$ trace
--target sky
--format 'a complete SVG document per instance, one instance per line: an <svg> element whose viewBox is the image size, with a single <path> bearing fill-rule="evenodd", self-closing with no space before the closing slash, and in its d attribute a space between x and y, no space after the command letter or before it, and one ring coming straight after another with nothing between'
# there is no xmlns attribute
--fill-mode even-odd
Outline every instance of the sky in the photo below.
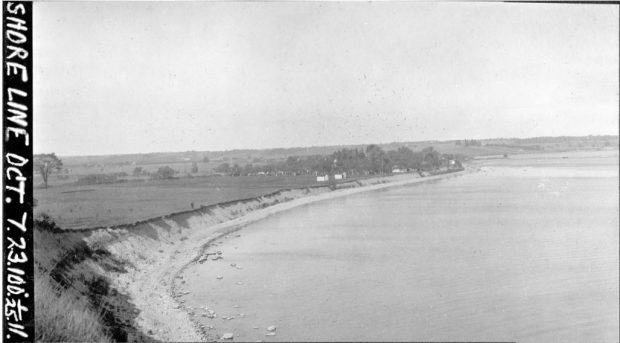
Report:
<svg viewBox="0 0 620 343"><path fill-rule="evenodd" d="M34 153L55 152L61 155L92 155L175 151L289 147L481 138L619 134L619 43L618 6L596 5L477 3L376 2L34 2Z"/></svg>

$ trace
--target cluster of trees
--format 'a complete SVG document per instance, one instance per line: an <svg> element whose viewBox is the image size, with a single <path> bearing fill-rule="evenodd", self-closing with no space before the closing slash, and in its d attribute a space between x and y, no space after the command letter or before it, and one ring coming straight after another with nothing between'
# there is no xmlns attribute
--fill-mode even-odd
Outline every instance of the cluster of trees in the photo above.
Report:
<svg viewBox="0 0 620 343"><path fill-rule="evenodd" d="M363 149L341 149L329 155L292 156L283 161L264 165L256 165L248 164L242 167L236 164L223 163L213 170L228 175L250 175L262 173L269 174L283 173L289 175L298 175L318 173L337 173L346 172L350 175L377 174L391 173L394 168L414 170L429 170L436 169L447 164L449 160L461 161L464 157L448 154L441 154L433 148L429 147L417 152L403 146L395 150L385 151L377 145L370 145Z"/></svg>
<svg viewBox="0 0 620 343"><path fill-rule="evenodd" d="M157 171L151 173L143 169L143 167L138 167L134 168L133 172L133 176L137 177L142 176L149 176L153 179L171 179L175 177L173 176L179 172L168 166L162 166L164 167L159 167Z"/></svg>
<svg viewBox="0 0 620 343"><path fill-rule="evenodd" d="M457 140L456 143L457 146L481 146L482 144L480 141L472 139L473 140Z"/></svg>
<svg viewBox="0 0 620 343"><path fill-rule="evenodd" d="M156 179L172 179L176 173L176 171L172 168L168 166L163 166L165 167L159 167L157 171L156 172L151 174L151 178Z"/></svg>
<svg viewBox="0 0 620 343"><path fill-rule="evenodd" d="M136 177L143 176L149 176L150 174L149 172L143 169L143 167L135 167L132 173L132 175Z"/></svg>
<svg viewBox="0 0 620 343"><path fill-rule="evenodd" d="M443 166L447 166L449 160L461 161L464 156L457 156L449 154L441 154L432 147L425 148L420 151L414 151L409 148L404 146L394 150L385 151L377 145L368 145L364 151L356 149L344 149L337 151L328 157L329 161L333 159L333 165L324 164L321 171L328 172L350 172L354 174L364 173L365 174L372 174L391 173L394 168L413 170L432 170Z"/></svg>

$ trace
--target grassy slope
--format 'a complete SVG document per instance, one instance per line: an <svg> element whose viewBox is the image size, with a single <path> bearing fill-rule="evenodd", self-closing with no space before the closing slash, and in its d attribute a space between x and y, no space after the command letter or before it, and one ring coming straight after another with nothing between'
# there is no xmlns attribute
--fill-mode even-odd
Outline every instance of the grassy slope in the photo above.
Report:
<svg viewBox="0 0 620 343"><path fill-rule="evenodd" d="M53 232L45 225L35 223L34 237L35 277L35 336L37 341L54 342L136 342L155 341L136 329L136 321L139 311L131 301L129 296L118 291L113 285L114 278L109 275L127 272L128 262L118 258L107 250L105 241L89 238L96 232L92 231L68 231L57 229Z"/></svg>
<svg viewBox="0 0 620 343"><path fill-rule="evenodd" d="M110 337L106 334L106 330L101 324L101 318L100 314L91 309L86 298L80 296L57 285L48 277L38 276L35 283L35 292L37 299L35 303L36 341L51 342L65 342L69 341L92 342L111 342Z"/></svg>
<svg viewBox="0 0 620 343"><path fill-rule="evenodd" d="M78 289L84 288L84 282L93 276L87 275L71 284L62 282L62 276L60 272L63 259L75 255L75 251L72 247L80 245L80 241L60 234L51 232L49 225L42 225L35 222L34 238L35 276L35 324L35 340L47 342L66 342L70 341L91 342L108 342L112 341L98 311L94 310L88 297Z"/></svg>

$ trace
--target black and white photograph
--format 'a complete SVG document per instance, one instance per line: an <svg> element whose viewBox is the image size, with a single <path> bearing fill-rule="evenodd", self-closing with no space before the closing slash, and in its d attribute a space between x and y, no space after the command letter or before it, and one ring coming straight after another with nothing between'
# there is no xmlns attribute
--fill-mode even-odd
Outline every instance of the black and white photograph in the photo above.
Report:
<svg viewBox="0 0 620 343"><path fill-rule="evenodd" d="M363 1L4 1L3 6L3 327L2 339L8 342L376 342L619 342L619 176L620 32L618 3Z"/></svg>

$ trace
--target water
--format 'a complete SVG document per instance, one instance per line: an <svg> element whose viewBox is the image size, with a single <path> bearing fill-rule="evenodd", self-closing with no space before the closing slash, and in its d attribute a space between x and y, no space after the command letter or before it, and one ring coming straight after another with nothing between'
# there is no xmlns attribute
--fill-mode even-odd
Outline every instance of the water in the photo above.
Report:
<svg viewBox="0 0 620 343"><path fill-rule="evenodd" d="M568 155L485 161L480 172L422 185L415 185L359 194L304 206L250 225L214 248L224 252L224 260L195 265L185 272L187 303L194 307L207 306L219 313L216 319L198 317L202 324L215 326L214 333L233 332L237 340L288 341L389 340L425 341L618 342L618 267L618 207L618 156L617 152L605 155ZM264 336L268 325L277 325L277 336ZM235 316L234 320L222 320L221 316ZM232 268L231 263L239 264L243 269Z"/></svg>

